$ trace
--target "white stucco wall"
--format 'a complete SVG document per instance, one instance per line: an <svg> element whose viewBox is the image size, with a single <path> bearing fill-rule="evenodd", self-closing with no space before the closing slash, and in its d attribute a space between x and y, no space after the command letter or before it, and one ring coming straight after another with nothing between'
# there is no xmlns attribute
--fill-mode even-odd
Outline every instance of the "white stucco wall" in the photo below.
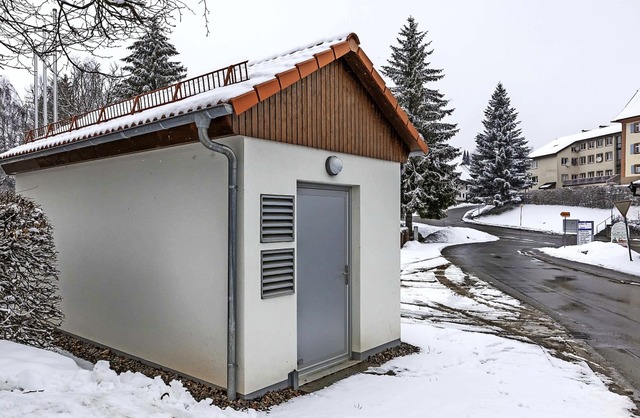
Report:
<svg viewBox="0 0 640 418"><path fill-rule="evenodd" d="M226 158L212 153L198 143L16 175L16 189L41 204L54 227L55 243L59 252L60 284L66 318L62 328L67 331L131 354L222 386L226 386L226 215L227 209Z"/></svg>
<svg viewBox="0 0 640 418"><path fill-rule="evenodd" d="M364 352L400 338L399 272L400 268L399 223L400 167L397 163L250 138L245 138L243 159L245 166L243 188L244 199L242 217L243 237L241 255L244 279L240 287L245 302L241 307L240 333L242 366L239 381L244 393L250 393L286 379L288 373L296 368L297 353L296 316L296 295L260 300L260 250L266 249L295 247L295 243L260 243L260 193L295 195L299 182L352 186L351 201L352 240L351 257L352 270L351 293L352 314L351 325L352 351ZM344 170L336 177L328 176L323 165L329 155L337 155L344 163Z"/></svg>
<svg viewBox="0 0 640 418"><path fill-rule="evenodd" d="M227 228L227 166L225 157L210 152L198 143L17 175L17 189L41 204L54 225L61 275L62 308L68 315L62 329L226 388ZM397 163L250 138L232 137L220 141L234 148L239 158L238 347L238 392L246 395L283 382L297 366L296 294L261 300L260 291L260 250L295 247L296 243L260 243L260 193L296 195L298 182L351 186L351 313L351 351L362 353L400 338L399 233L400 167ZM337 154L344 162L344 170L333 178L323 169L326 157Z"/></svg>

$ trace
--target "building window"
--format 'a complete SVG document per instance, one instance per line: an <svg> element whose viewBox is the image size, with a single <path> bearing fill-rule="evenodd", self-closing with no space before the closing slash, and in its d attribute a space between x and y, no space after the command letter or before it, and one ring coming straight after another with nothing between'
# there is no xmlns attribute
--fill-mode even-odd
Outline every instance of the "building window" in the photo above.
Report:
<svg viewBox="0 0 640 418"><path fill-rule="evenodd" d="M564 181L568 180L569 176L568 174L562 174L561 176L561 180Z"/></svg>
<svg viewBox="0 0 640 418"><path fill-rule="evenodd" d="M586 164L586 158L585 156L581 156L579 161L579 164L582 165Z"/></svg>
<svg viewBox="0 0 640 418"><path fill-rule="evenodd" d="M531 160L530 163L530 167L531 169L535 169L538 168L538 161L534 160Z"/></svg>
<svg viewBox="0 0 640 418"><path fill-rule="evenodd" d="M633 122L635 123L630 123L630 133L640 133L640 122Z"/></svg>
<svg viewBox="0 0 640 418"><path fill-rule="evenodd" d="M586 178L586 173L580 173L579 176L580 179L582 179Z"/></svg>
<svg viewBox="0 0 640 418"><path fill-rule="evenodd" d="M600 163L603 162L603 155L602 153L598 153L597 155L596 153L596 163Z"/></svg>
<svg viewBox="0 0 640 418"><path fill-rule="evenodd" d="M611 151L605 153L605 161L612 161L613 159L613 152Z"/></svg>
<svg viewBox="0 0 640 418"><path fill-rule="evenodd" d="M607 169L609 170L605 170L605 175L608 176L612 176L613 174L613 170L611 169Z"/></svg>
<svg viewBox="0 0 640 418"><path fill-rule="evenodd" d="M583 142L581 143L580 144L580 150L585 150L586 148L586 144L587 143Z"/></svg>
<svg viewBox="0 0 640 418"><path fill-rule="evenodd" d="M571 165L574 166L578 165L578 158L572 158L571 161Z"/></svg>
<svg viewBox="0 0 640 418"><path fill-rule="evenodd" d="M595 175L596 174L592 171L591 171L587 173L587 177L589 178L593 178Z"/></svg>
<svg viewBox="0 0 640 418"><path fill-rule="evenodd" d="M594 163L595 159L595 156L592 154L588 156L588 163L590 164Z"/></svg>
<svg viewBox="0 0 640 418"><path fill-rule="evenodd" d="M563 166L567 166L568 164L569 159L566 157L562 157L561 160L561 165Z"/></svg>
<svg viewBox="0 0 640 418"><path fill-rule="evenodd" d="M640 152L640 143L633 143L635 144L631 144L630 154L639 154Z"/></svg>
<svg viewBox="0 0 640 418"><path fill-rule="evenodd" d="M578 175L576 174L572 174L571 177L572 180L578 179Z"/></svg>
<svg viewBox="0 0 640 418"><path fill-rule="evenodd" d="M602 138L596 140L596 147L603 147L603 142L604 142Z"/></svg>
<svg viewBox="0 0 640 418"><path fill-rule="evenodd" d="M631 166L631 173L634 174L640 174L640 164L636 164Z"/></svg>
<svg viewBox="0 0 640 418"><path fill-rule="evenodd" d="M538 176L532 176L532 178L531 178L533 183L536 184L538 183Z"/></svg>
<svg viewBox="0 0 640 418"><path fill-rule="evenodd" d="M604 172L600 170L601 171L596 171L596 177L602 177L604 174Z"/></svg>
<svg viewBox="0 0 640 418"><path fill-rule="evenodd" d="M589 149L593 149L594 147L594 143L595 145L594 141L589 141L588 143L588 147Z"/></svg>
<svg viewBox="0 0 640 418"><path fill-rule="evenodd" d="M605 144L606 146L610 146L613 145L613 137L608 137L606 138L605 139Z"/></svg>

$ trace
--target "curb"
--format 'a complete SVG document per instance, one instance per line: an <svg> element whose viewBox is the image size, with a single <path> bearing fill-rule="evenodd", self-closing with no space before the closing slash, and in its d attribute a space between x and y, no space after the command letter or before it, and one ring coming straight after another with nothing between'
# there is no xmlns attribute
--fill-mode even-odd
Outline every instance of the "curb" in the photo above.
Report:
<svg viewBox="0 0 640 418"><path fill-rule="evenodd" d="M618 282L622 284L629 283L640 285L640 276L638 276L589 264L581 263L577 261L567 260L551 256L536 249L534 249L526 253L533 257L542 261L557 265L574 270L587 273L607 279L611 281Z"/></svg>

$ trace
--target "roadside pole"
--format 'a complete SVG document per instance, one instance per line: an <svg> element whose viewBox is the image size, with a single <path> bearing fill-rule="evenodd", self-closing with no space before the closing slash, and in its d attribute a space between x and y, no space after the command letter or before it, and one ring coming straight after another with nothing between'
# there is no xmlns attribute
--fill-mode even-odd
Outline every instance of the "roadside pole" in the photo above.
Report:
<svg viewBox="0 0 640 418"><path fill-rule="evenodd" d="M624 220L627 237L627 245L630 261L634 261L632 260L631 247L631 243L629 233L629 229L626 216L624 216Z"/></svg>
<svg viewBox="0 0 640 418"><path fill-rule="evenodd" d="M566 211L564 211L560 213L561 217L563 217L563 249L566 245L566 234L567 230L566 223L567 218L570 216L570 212Z"/></svg>
<svg viewBox="0 0 640 418"><path fill-rule="evenodd" d="M618 201L614 202L614 204L623 217L626 231L627 239L627 245L629 256L630 261L633 261L631 251L631 244L628 225L627 218L627 213L631 205L632 201L630 200L625 200L623 201Z"/></svg>
<svg viewBox="0 0 640 418"><path fill-rule="evenodd" d="M520 221L519 225L521 228L522 224L522 216L523 208L524 204L521 204L520 207L520 217L519 221Z"/></svg>

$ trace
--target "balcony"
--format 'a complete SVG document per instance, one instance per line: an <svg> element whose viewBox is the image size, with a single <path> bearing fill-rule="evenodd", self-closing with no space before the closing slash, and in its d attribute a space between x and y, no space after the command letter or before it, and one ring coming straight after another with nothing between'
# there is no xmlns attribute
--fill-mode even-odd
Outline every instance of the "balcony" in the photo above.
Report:
<svg viewBox="0 0 640 418"><path fill-rule="evenodd" d="M585 178L563 180L562 183L563 187L579 186L592 185L601 183L614 184L619 184L620 179L620 175L610 175L608 176L601 176Z"/></svg>

